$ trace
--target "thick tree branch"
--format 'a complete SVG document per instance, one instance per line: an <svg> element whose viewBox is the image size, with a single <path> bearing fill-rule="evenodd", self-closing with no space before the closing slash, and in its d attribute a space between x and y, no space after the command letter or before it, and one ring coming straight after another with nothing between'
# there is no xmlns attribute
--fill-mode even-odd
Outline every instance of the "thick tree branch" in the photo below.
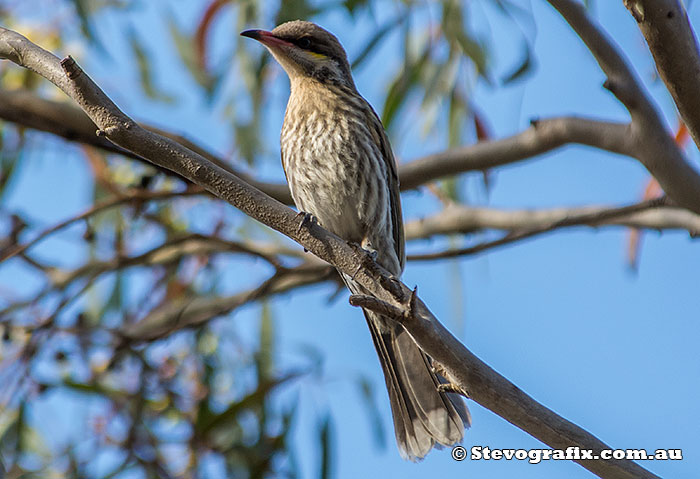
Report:
<svg viewBox="0 0 700 479"><path fill-rule="evenodd" d="M607 35L587 14L584 6L574 0L547 0L562 15L587 46L608 78L605 85L629 111L632 120L631 131L632 140L636 146L634 155L658 181L665 192L677 204L700 214L700 174L692 167L668 133L664 121L636 75L614 43Z"/></svg>
<svg viewBox="0 0 700 479"><path fill-rule="evenodd" d="M0 28L0 58L8 58L37 72L58 86L79 104L109 140L161 166L173 170L228 202L250 216L293 239L340 271L350 275L373 296L395 307L411 311L401 322L423 350L443 367L462 389L470 392L473 399L554 448L574 446L598 451L609 447L587 432L539 404L477 358L443 327L427 308L404 284L392 279L364 254L314 223L299 229L299 219L295 212L223 169L212 164L201 156L164 137L146 131L119 110L70 58L61 61L16 33ZM579 462L582 466L601 476L612 478L656 477L632 461L599 459Z"/></svg>
<svg viewBox="0 0 700 479"><path fill-rule="evenodd" d="M480 142L473 145L456 148L431 155L400 165L399 172L402 189L413 189L429 181L468 171L483 170L524 160L550 151L568 144L578 144L587 145L623 155L634 156L635 149L630 137L629 125L621 123L608 122L576 117L563 117L533 121L529 129L510 137L498 140Z"/></svg>
<svg viewBox="0 0 700 479"><path fill-rule="evenodd" d="M383 314L395 313L394 319L400 322L447 375L455 387L467 392L471 398L518 427L539 438L546 436L549 447L565 449L570 446L578 446L585 449L593 449L596 453L609 447L589 433L540 404L484 363L467 349L438 322L420 299L409 293L401 304L381 304L381 300L364 301L364 297L354 298L353 303L377 310ZM593 461L576 461L581 465L598 476L606 478L652 478L656 476L630 461L597 460Z"/></svg>
<svg viewBox="0 0 700 479"><path fill-rule="evenodd" d="M625 5L636 20L653 56L659 74L673 98L678 109L696 144L700 146L700 85L700 55L697 42L684 7L679 0L624 0Z"/></svg>

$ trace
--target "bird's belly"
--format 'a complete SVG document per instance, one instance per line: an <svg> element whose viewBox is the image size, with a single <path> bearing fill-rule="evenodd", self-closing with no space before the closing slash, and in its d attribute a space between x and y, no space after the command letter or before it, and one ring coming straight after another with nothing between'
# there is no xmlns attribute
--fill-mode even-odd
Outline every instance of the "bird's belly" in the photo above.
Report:
<svg viewBox="0 0 700 479"><path fill-rule="evenodd" d="M311 110L309 97L303 101L290 101L281 136L282 156L283 164L292 195L299 210L314 215L322 226L344 239L380 251L380 264L385 260L391 271L400 271L400 265L394 260L396 248L394 237L388 165L364 118L349 113L341 115L317 105ZM299 108L310 108L304 113Z"/></svg>
<svg viewBox="0 0 700 479"><path fill-rule="evenodd" d="M318 159L304 156L294 165L288 165L287 176L293 198L299 210L312 214L323 227L346 240L361 243L368 234L372 221L369 217L370 211L363 185L360 185L357 165L348 165L326 152L325 158ZM372 225L373 228L381 225Z"/></svg>

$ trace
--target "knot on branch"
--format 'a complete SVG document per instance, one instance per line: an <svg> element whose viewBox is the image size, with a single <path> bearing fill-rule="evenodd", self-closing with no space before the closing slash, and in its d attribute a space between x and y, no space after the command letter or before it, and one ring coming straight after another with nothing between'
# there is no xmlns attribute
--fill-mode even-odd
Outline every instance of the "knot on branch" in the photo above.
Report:
<svg viewBox="0 0 700 479"><path fill-rule="evenodd" d="M645 15L644 8L638 0L623 0L626 7L631 13L634 18L638 23L642 23L645 19Z"/></svg>
<svg viewBox="0 0 700 479"><path fill-rule="evenodd" d="M70 55L60 61L60 64L69 79L73 80L79 77L83 72L82 70Z"/></svg>

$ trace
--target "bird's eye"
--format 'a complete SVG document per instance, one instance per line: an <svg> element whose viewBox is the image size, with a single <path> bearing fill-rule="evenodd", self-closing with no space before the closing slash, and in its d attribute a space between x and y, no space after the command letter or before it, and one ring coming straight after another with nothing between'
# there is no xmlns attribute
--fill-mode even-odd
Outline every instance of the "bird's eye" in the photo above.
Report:
<svg viewBox="0 0 700 479"><path fill-rule="evenodd" d="M305 37L298 40L297 44L300 48L307 49L311 46L311 40L307 37Z"/></svg>

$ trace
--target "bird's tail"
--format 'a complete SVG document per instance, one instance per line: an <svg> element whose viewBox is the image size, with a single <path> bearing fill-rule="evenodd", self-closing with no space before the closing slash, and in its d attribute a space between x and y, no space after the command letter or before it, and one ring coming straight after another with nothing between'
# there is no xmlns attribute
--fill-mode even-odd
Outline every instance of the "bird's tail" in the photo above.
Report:
<svg viewBox="0 0 700 479"><path fill-rule="evenodd" d="M364 312L384 374L389 396L398 447L403 458L413 461L421 459L435 446L439 447L452 445L462 440L465 428L470 426L471 420L469 412L465 404L458 395L438 391L438 385L445 381L432 370L430 358L423 353L412 338L401 325L390 319L369 311Z"/></svg>

